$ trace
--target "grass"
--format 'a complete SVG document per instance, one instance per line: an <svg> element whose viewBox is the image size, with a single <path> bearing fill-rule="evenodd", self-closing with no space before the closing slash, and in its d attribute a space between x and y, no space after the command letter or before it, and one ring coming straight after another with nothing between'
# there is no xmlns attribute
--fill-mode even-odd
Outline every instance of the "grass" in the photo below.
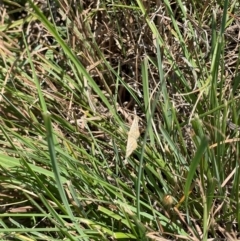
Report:
<svg viewBox="0 0 240 241"><path fill-rule="evenodd" d="M4 1L1 6L0 43L1 130L0 147L1 188L0 209L0 240L171 240L239 240L240 213L239 196L239 80L239 1L163 1L87 1L83 2L73 1ZM139 123L134 122L134 116L138 117Z"/></svg>

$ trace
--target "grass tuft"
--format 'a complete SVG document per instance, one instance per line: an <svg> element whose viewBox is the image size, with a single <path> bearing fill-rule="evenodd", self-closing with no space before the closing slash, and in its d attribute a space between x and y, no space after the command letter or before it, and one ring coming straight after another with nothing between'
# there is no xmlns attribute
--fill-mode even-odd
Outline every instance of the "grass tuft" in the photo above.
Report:
<svg viewBox="0 0 240 241"><path fill-rule="evenodd" d="M0 109L1 116L0 153L1 184L0 205L0 240L193 240L238 240L240 221L239 188L239 95L239 2L234 0L210 1L143 1L139 0L97 1L55 0L43 1L31 0L3 1L0 7Z"/></svg>

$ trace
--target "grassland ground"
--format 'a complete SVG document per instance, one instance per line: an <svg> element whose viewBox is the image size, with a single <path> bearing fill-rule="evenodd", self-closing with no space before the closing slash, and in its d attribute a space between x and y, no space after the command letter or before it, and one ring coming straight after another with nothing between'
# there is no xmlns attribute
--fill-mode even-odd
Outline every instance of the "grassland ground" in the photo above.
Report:
<svg viewBox="0 0 240 241"><path fill-rule="evenodd" d="M140 240L145 241L190 240L194 241L221 240L240 240L239 165L239 138L240 123L239 119L240 7L239 1L227 0L198 1L194 0L185 1L101 0L86 1L68 0L16 0L1 0L0 5L0 225L0 240Z"/></svg>

